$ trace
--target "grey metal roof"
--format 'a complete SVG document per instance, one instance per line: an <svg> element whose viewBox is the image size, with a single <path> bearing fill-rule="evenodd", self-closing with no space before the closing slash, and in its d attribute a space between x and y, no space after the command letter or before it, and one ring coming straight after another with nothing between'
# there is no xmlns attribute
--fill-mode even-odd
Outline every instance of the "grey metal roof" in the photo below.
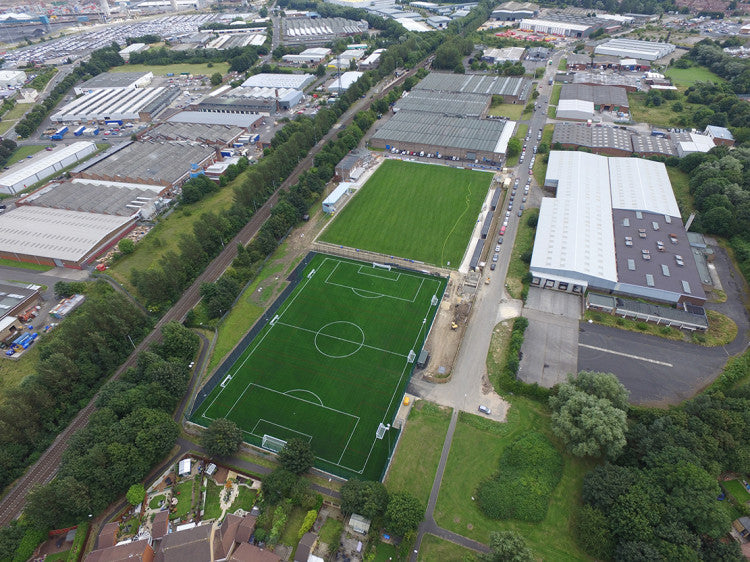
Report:
<svg viewBox="0 0 750 562"><path fill-rule="evenodd" d="M139 206L158 198L158 194L151 190L132 187L117 187L109 185L90 184L79 180L75 182L67 182L51 184L24 199L25 203L38 207L44 207L127 217L132 215L138 210L130 205L135 203Z"/></svg>
<svg viewBox="0 0 750 562"><path fill-rule="evenodd" d="M164 181L172 183L178 180L190 170L192 164L200 164L215 153L214 149L197 143L175 142L135 142L85 170L86 175L93 175L118 181L128 178L136 179L147 183Z"/></svg>
<svg viewBox="0 0 750 562"><path fill-rule="evenodd" d="M127 87L140 79L150 73L146 72L110 72L100 74L78 86L79 89L102 88Z"/></svg>
<svg viewBox="0 0 750 562"><path fill-rule="evenodd" d="M168 118L168 122L213 124L232 125L244 128L247 128L263 117L256 115L193 111L182 111Z"/></svg>
<svg viewBox="0 0 750 562"><path fill-rule="evenodd" d="M626 90L622 87L602 85L574 84L564 84L561 89L560 100L574 99L590 101L597 105L614 105L622 107L629 107Z"/></svg>
<svg viewBox="0 0 750 562"><path fill-rule="evenodd" d="M374 134L372 138L397 143L402 142L462 149L472 151L495 152L500 137L507 122L503 121L462 118L443 116L423 112L403 111L397 113L389 120Z"/></svg>
<svg viewBox="0 0 750 562"><path fill-rule="evenodd" d="M732 134L727 128L719 126L711 125L706 126L706 132L711 134L714 137L726 140L735 140Z"/></svg>
<svg viewBox="0 0 750 562"><path fill-rule="evenodd" d="M464 93L454 93L424 90L414 90L399 100L396 104L394 109L426 112L462 116L480 116L485 112L491 100L490 96L482 94Z"/></svg>
<svg viewBox="0 0 750 562"><path fill-rule="evenodd" d="M630 210L612 209L615 238L615 251L617 263L618 283L647 286L647 275L653 276L653 288L680 294L686 294L683 281L687 283L690 289L690 297L705 298L701 282L688 239L680 217L669 217L669 223L665 215L647 212L639 212ZM628 260L634 260L635 270L628 267ZM679 265L677 256L681 256L683 265Z"/></svg>
<svg viewBox="0 0 750 562"><path fill-rule="evenodd" d="M189 140L206 142L212 144L227 144L231 142L244 132L242 128L228 125L198 124L190 124L171 122L167 122L157 126L147 132L147 136L152 139L173 140Z"/></svg>
<svg viewBox="0 0 750 562"><path fill-rule="evenodd" d="M523 100L528 93L530 82L527 78L484 75L466 75L432 72L416 85L414 89L419 90L437 90L450 92L516 96Z"/></svg>
<svg viewBox="0 0 750 562"><path fill-rule="evenodd" d="M643 135L633 134L631 139L633 146L633 152L640 154L662 154L672 156L676 155L676 152L673 143L668 139L659 136Z"/></svg>
<svg viewBox="0 0 750 562"><path fill-rule="evenodd" d="M580 71L573 74L573 84L580 84L607 85L628 87L637 89L639 87L640 75L616 74L615 73L601 72Z"/></svg>
<svg viewBox="0 0 750 562"><path fill-rule="evenodd" d="M631 136L629 132L621 129L609 126L589 126L582 124L576 124L564 122L556 124L554 129L552 143L572 144L593 149L602 148L612 148L628 152L632 152Z"/></svg>

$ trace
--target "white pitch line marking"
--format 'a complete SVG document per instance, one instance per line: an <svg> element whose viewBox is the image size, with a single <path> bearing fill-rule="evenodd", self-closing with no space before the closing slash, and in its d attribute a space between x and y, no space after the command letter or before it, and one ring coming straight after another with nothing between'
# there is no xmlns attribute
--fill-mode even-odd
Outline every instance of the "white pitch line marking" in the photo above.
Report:
<svg viewBox="0 0 750 562"><path fill-rule="evenodd" d="M582 347L594 350L625 357L638 360L668 367L673 367L674 365L670 363L656 360L636 355L629 354L608 349L589 345L585 344L579 343L579 347Z"/></svg>

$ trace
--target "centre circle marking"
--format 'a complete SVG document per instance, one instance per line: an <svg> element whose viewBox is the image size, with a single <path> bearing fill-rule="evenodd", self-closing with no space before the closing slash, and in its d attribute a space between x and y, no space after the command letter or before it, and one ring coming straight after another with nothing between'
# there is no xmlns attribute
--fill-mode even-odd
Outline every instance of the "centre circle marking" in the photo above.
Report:
<svg viewBox="0 0 750 562"><path fill-rule="evenodd" d="M335 321L324 325L316 332L314 340L315 346L316 348L321 354L330 358L345 358L351 356L363 347L365 339L365 335L361 327L353 322L345 321ZM335 354L327 353L320 348L318 339L319 337L336 339L356 345L355 349L349 353L343 354ZM325 328L340 324L349 325L353 327L359 332L361 339L359 342L347 340L334 336L329 335L324 333Z"/></svg>

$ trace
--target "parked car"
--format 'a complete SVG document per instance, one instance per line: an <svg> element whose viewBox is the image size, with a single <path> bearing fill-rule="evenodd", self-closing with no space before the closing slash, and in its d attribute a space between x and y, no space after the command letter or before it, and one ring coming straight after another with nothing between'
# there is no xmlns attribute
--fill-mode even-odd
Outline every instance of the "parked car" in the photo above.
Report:
<svg viewBox="0 0 750 562"><path fill-rule="evenodd" d="M489 415L491 414L491 410L489 407L482 405L481 404L478 408L479 411L484 414Z"/></svg>
<svg viewBox="0 0 750 562"><path fill-rule="evenodd" d="M493 272L494 271L496 267L496 263L493 262L494 263L491 263L490 268Z"/></svg>

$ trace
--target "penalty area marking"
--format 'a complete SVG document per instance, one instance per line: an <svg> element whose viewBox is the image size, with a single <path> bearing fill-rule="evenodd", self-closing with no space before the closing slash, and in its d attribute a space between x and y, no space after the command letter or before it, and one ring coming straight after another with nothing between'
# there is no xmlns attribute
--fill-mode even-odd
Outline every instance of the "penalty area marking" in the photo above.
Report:
<svg viewBox="0 0 750 562"><path fill-rule="evenodd" d="M286 426L272 422L261 417L256 423L252 430L246 433L262 438L263 436L255 433L255 431L261 422L280 428L284 429L288 431L302 436L307 437L307 441L309 444L312 440L312 436L308 434L294 430Z"/></svg>

